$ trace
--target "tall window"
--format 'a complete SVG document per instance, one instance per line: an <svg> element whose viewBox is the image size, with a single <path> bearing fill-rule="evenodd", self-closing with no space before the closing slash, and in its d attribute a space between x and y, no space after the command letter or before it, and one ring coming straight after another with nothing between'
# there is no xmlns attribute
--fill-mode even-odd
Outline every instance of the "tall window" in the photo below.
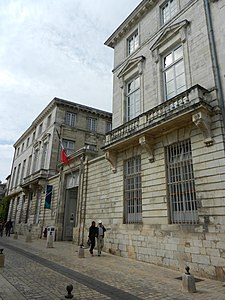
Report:
<svg viewBox="0 0 225 300"><path fill-rule="evenodd" d="M32 159L32 155L30 155L28 159L27 173L26 176L29 176L31 171L31 165Z"/></svg>
<svg viewBox="0 0 225 300"><path fill-rule="evenodd" d="M41 192L39 191L37 191L36 200L35 207L35 211L34 215L33 224L38 224L40 211L41 201Z"/></svg>
<svg viewBox="0 0 225 300"><path fill-rule="evenodd" d="M11 188L15 187L16 183L16 167L14 167L12 180L11 187Z"/></svg>
<svg viewBox="0 0 225 300"><path fill-rule="evenodd" d="M30 223L30 217L31 203L33 198L33 194L32 192L28 194L28 201L26 211L25 219L25 223Z"/></svg>
<svg viewBox="0 0 225 300"><path fill-rule="evenodd" d="M187 140L170 146L166 148L167 162L167 171L168 193L170 205L170 213L171 223L184 223L195 224L198 220L197 205L195 189L195 185L193 169L192 158L191 145L190 140Z"/></svg>
<svg viewBox="0 0 225 300"><path fill-rule="evenodd" d="M21 173L20 182L21 184L23 181L23 180L25 172L26 162L26 158L23 162Z"/></svg>
<svg viewBox="0 0 225 300"><path fill-rule="evenodd" d="M42 122L39 126L38 134L40 135L42 132L43 128L43 124Z"/></svg>
<svg viewBox="0 0 225 300"><path fill-rule="evenodd" d="M165 86L165 92L166 98L167 100L184 91L186 87L185 80L184 62L183 59L183 50L181 45L173 50L164 57L163 58L163 70Z"/></svg>
<svg viewBox="0 0 225 300"><path fill-rule="evenodd" d="M19 178L20 180L20 172L21 164L18 165L16 180L15 186L19 186L18 185L20 181Z"/></svg>
<svg viewBox="0 0 225 300"><path fill-rule="evenodd" d="M69 155L73 154L75 151L75 142L70 140L63 139L63 140L62 142L64 147L66 151L66 154Z"/></svg>
<svg viewBox="0 0 225 300"><path fill-rule="evenodd" d="M30 146L29 145L30 138L28 136L27 141L26 147Z"/></svg>
<svg viewBox="0 0 225 300"><path fill-rule="evenodd" d="M141 178L141 158L142 157L138 156L125 161L124 166L124 222L127 223L138 223L142 222L142 201Z"/></svg>
<svg viewBox="0 0 225 300"><path fill-rule="evenodd" d="M165 5L162 6L161 10L162 20L162 24L164 24L168 21L175 15L178 10L178 5L177 0L170 0L166 2Z"/></svg>
<svg viewBox="0 0 225 300"><path fill-rule="evenodd" d="M51 123L51 114L50 114L47 119L47 127L49 127Z"/></svg>
<svg viewBox="0 0 225 300"><path fill-rule="evenodd" d="M94 131L95 133L96 129L96 125L97 121L95 118L89 117L87 120L88 130L90 131Z"/></svg>
<svg viewBox="0 0 225 300"><path fill-rule="evenodd" d="M128 121L132 119L140 114L140 77L137 77L128 82L126 86L125 103L126 117L126 121Z"/></svg>
<svg viewBox="0 0 225 300"><path fill-rule="evenodd" d="M39 164L39 148L35 148L37 149L34 149L33 161L33 165L32 172L34 172L38 170Z"/></svg>
<svg viewBox="0 0 225 300"><path fill-rule="evenodd" d="M127 51L129 56L132 53L138 48L139 44L139 39L138 30L136 30L127 40Z"/></svg>
<svg viewBox="0 0 225 300"><path fill-rule="evenodd" d="M32 137L32 143L35 139L36 132L34 130Z"/></svg>
<svg viewBox="0 0 225 300"><path fill-rule="evenodd" d="M23 220L24 214L24 207L25 199L25 195L23 195L22 199L20 212L19 221L17 222L22 223L20 222L25 221Z"/></svg>
<svg viewBox="0 0 225 300"><path fill-rule="evenodd" d="M44 144L43 142L42 150L41 163L40 168L43 169L45 168L45 163L47 155L47 145L49 145L45 142Z"/></svg>
<svg viewBox="0 0 225 300"><path fill-rule="evenodd" d="M106 133L112 130L112 123L108 122L106 124Z"/></svg>
<svg viewBox="0 0 225 300"><path fill-rule="evenodd" d="M72 127L75 127L76 121L76 114L71 112L66 112L65 119L65 124Z"/></svg>

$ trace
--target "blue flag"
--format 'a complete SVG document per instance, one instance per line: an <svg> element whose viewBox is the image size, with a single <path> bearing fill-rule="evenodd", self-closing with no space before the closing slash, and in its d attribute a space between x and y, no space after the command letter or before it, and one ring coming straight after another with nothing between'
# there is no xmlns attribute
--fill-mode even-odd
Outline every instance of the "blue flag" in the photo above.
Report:
<svg viewBox="0 0 225 300"><path fill-rule="evenodd" d="M45 202L44 208L50 209L51 208L51 204L52 194L53 186L51 185L47 185L46 191Z"/></svg>

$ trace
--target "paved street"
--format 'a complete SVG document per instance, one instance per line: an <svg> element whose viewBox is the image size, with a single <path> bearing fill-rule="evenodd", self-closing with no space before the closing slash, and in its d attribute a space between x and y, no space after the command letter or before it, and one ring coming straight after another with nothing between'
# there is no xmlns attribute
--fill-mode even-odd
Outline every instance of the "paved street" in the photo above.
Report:
<svg viewBox="0 0 225 300"><path fill-rule="evenodd" d="M74 288L72 292L75 299L119 299L123 300L154 299L170 299L177 300L190 299L209 300L214 299L221 300L225 300L225 283L208 279L198 278L203 280L196 283L197 293L191 294L182 291L181 286L181 280L176 279L183 274L179 272L159 267L146 263L138 262L104 253L99 258L95 252L93 257L89 254L88 249L85 249L85 258L79 258L78 253L78 247L70 242L54 242L54 248L46 248L46 240L37 240L27 243L24 236L20 236L16 241L12 236L8 238L4 237L0 238L0 248L4 248L5 260L5 267L0 269L0 300L22 300L26 299L31 300L65 299L67 285L72 284Z"/></svg>

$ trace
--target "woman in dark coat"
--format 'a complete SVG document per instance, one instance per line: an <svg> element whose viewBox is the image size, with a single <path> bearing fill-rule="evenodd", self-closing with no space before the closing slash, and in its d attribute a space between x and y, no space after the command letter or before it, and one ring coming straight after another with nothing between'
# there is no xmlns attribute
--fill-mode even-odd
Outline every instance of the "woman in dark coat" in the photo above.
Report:
<svg viewBox="0 0 225 300"><path fill-rule="evenodd" d="M92 224L89 229L89 235L88 235L90 243L90 250L89 250L91 255L93 255L93 250L95 246L95 238L96 238L98 233L98 229L97 229L95 221L92 221Z"/></svg>

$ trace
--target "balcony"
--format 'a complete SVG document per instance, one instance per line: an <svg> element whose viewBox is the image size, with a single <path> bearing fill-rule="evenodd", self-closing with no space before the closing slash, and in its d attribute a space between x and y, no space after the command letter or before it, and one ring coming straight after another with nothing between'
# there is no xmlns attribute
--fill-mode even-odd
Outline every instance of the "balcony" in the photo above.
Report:
<svg viewBox="0 0 225 300"><path fill-rule="evenodd" d="M23 189L31 189L36 187L40 187L44 186L46 181L49 176L49 170L43 169L41 169L24 178L22 185L21 185Z"/></svg>
<svg viewBox="0 0 225 300"><path fill-rule="evenodd" d="M117 151L125 148L130 145L140 145L145 147L149 154L149 160L153 161L154 159L152 151L152 145L155 138L177 128L181 128L189 125L193 123L202 131L204 143L208 146L212 145L213 141L211 135L210 125L213 108L210 104L210 92L199 85L196 85L171 99L166 101L146 112L118 127L109 132L106 137L106 142L103 148L106 154L106 158L114 165L115 157Z"/></svg>

